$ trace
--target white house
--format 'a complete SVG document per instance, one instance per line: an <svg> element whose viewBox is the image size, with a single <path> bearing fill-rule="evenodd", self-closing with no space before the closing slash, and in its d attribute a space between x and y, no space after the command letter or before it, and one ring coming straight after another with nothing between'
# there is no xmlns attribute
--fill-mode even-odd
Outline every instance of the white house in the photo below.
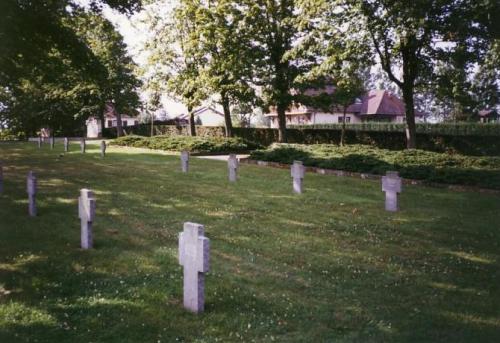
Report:
<svg viewBox="0 0 500 343"><path fill-rule="evenodd" d="M346 123L359 123L367 121L374 121L398 123L405 123L405 106L402 100L398 97L390 92L383 90L371 90L356 101L347 108L346 117ZM296 104L285 112L287 121L287 125L303 125L326 124L342 123L343 119L343 110L339 108L332 112L325 112L319 109L313 107L300 104ZM322 93L333 94L334 88L330 86L323 90L307 90L304 95L313 96L318 95ZM274 108L265 116L270 118L272 128L278 128L277 112ZM419 112L415 112L417 120L424 115Z"/></svg>
<svg viewBox="0 0 500 343"><path fill-rule="evenodd" d="M87 138L97 138L102 136L101 125L101 119L94 116L88 118L86 122L87 128ZM139 124L139 122L137 118L129 116L125 114L121 114L122 127L126 130L126 127ZM104 128L110 128L117 126L117 117L109 113L104 116Z"/></svg>

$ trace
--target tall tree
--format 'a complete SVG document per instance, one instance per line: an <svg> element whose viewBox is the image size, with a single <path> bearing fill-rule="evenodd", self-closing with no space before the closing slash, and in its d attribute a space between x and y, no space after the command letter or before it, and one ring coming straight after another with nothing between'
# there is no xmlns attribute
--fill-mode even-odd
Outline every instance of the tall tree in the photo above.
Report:
<svg viewBox="0 0 500 343"><path fill-rule="evenodd" d="M153 3L147 10L147 18L145 22L152 33L145 46L149 54L144 73L151 82L145 85L147 90L150 86L161 87L174 97L178 99L187 107L189 120L190 134L195 137L196 131L194 113L195 108L201 104L207 97L201 76L201 71L207 60L201 48L200 33L197 27L199 11L201 4L199 0L179 0L170 17L161 11L162 2Z"/></svg>
<svg viewBox="0 0 500 343"><path fill-rule="evenodd" d="M243 9L245 16L245 26L252 38L252 49L255 55L252 66L254 73L254 82L261 88L264 107L269 108L276 108L278 119L279 142L287 142L286 127L286 111L293 102L292 90L296 87L296 79L304 70L305 65L298 63L292 57L291 52L294 44L304 35L303 30L308 26L300 27L298 20L299 9L295 0L239 0L238 6Z"/></svg>
<svg viewBox="0 0 500 343"><path fill-rule="evenodd" d="M231 107L244 103L254 103L255 95L254 90L251 86L253 54L250 37L244 27L244 14L241 7L233 0L213 0L204 4L200 2L198 12L196 28L200 33L201 41L200 47L207 58L207 62L203 67L201 73L207 94L213 93L218 94L219 101L223 109L225 124L226 136L231 137L232 133Z"/></svg>
<svg viewBox="0 0 500 343"><path fill-rule="evenodd" d="M351 35L366 31L372 49L390 80L396 84L401 90L406 107L406 130L407 148L416 148L416 134L414 100L415 91L418 87L428 83L436 62L448 52L453 50L449 44L435 44L441 42L473 41L472 38L479 40L483 39L486 28L478 18L484 13L489 10L492 2L486 1L458 0L435 0L409 1L381 0L377 1L365 0L338 0L334 1L312 0L304 0L308 3L319 3L323 6L327 3L334 12L341 13L339 25L345 27L344 39L350 39ZM470 49L476 48L471 44Z"/></svg>

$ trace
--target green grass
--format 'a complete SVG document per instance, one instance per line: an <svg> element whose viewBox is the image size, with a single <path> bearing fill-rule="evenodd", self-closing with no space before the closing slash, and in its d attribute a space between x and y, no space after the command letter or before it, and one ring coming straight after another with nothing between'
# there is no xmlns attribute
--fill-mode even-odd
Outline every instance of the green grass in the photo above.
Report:
<svg viewBox="0 0 500 343"><path fill-rule="evenodd" d="M246 141L240 138L235 138L187 136L167 136L169 135L148 137L131 135L129 136L119 137L111 142L112 145L134 147L177 152L184 150L190 151L193 155L211 155L247 152L259 147L257 144Z"/></svg>
<svg viewBox="0 0 500 343"><path fill-rule="evenodd" d="M382 342L500 342L500 196L475 193L458 193L423 187L407 186L401 198L402 212L391 214L383 211L383 196L378 182L313 174L307 174L304 182L305 194L292 195L289 171L242 164L239 182L231 185L227 180L227 167L225 162L193 159L189 174L181 174L179 157L110 146L106 159L99 158L97 145L90 146L87 154L78 154L76 145L62 158L60 145L52 152L45 145L41 152L32 144L0 143L0 158L4 163L5 188L0 198L0 342ZM206 313L196 316L182 309L182 272L177 260L177 238L184 221L202 222L211 241L211 269L206 278ZM95 250L80 251L77 195L82 187L94 189L97 199L97 218L95 224ZM28 218L24 177L31 168L39 178L38 217Z"/></svg>
<svg viewBox="0 0 500 343"><path fill-rule="evenodd" d="M312 145L290 144L274 144L267 149L254 151L250 157L258 160L271 161L291 164L295 160L302 160L305 165L324 168L383 175L388 171L399 171L401 176L405 178L421 180L438 183L475 186L500 190L500 157L487 156L483 157L478 157L432 152L421 150L411 150L395 151L363 145L350 145L342 147L331 144L316 144Z"/></svg>

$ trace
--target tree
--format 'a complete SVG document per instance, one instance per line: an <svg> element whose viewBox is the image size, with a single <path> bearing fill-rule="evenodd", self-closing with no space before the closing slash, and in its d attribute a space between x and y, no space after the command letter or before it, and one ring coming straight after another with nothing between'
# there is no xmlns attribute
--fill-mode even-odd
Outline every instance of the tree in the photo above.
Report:
<svg viewBox="0 0 500 343"><path fill-rule="evenodd" d="M3 105L0 114L0 120L8 122L9 126L31 134L42 125L49 125L56 131L71 133L78 127L82 127L84 117L95 113L96 100L102 76L107 74L106 68L89 47L75 25L74 18L81 14L79 7L70 1L62 0L36 1L7 0L0 2L0 88L9 97L1 101ZM128 11L138 8L138 1L128 0L112 0L108 3L113 7L123 11ZM93 8L98 10L97 1L92 1Z"/></svg>
<svg viewBox="0 0 500 343"><path fill-rule="evenodd" d="M262 89L262 98L265 108L276 108L278 118L279 142L286 142L286 111L294 101L291 92L297 85L295 80L300 74L305 72L307 65L294 60L291 53L293 46L305 33L307 26L303 27L299 25L298 18L299 8L294 0L279 0L274 1L264 0L240 0L237 5L242 8L247 34L252 37L252 51L254 55L252 65L255 84Z"/></svg>
<svg viewBox="0 0 500 343"><path fill-rule="evenodd" d="M244 14L235 1L227 0L216 0L199 5L196 28L200 32L201 42L200 48L207 57L207 62L202 69L201 75L208 94L215 93L219 95L219 101L223 109L225 122L226 136L232 137L231 107L244 103L253 103L255 98L255 93L250 84L252 76L252 56L251 39L244 27Z"/></svg>
<svg viewBox="0 0 500 343"><path fill-rule="evenodd" d="M406 2L391 0L372 1L368 0L339 0L327 2L331 10L341 14L338 18L342 21L337 24L347 28L343 39L349 40L351 33L355 35L360 32L366 33L369 39L370 45L387 75L401 90L406 110L406 132L407 148L416 148L416 135L414 101L415 89L429 82L436 62L444 57L452 50L446 45L436 43L444 41L448 42L471 41L472 37L478 41L484 38L485 26L477 18L490 10L491 2L486 1L456 0L424 0L416 2ZM325 1L319 0L313 0L308 2L320 3L325 7ZM470 49L475 49L474 44L470 44Z"/></svg>

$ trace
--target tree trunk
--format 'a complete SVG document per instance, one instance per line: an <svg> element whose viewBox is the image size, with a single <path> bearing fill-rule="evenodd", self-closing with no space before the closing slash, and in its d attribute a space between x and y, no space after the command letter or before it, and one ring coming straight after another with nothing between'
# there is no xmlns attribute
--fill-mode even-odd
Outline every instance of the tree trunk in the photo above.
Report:
<svg viewBox="0 0 500 343"><path fill-rule="evenodd" d="M281 143L286 143L287 141L286 128L286 110L285 106L281 105L277 105L278 125L278 141Z"/></svg>
<svg viewBox="0 0 500 343"><path fill-rule="evenodd" d="M402 90L403 92L403 97L405 104L406 128L406 133L407 149L416 149L416 126L415 121L414 98L414 91L412 86L404 86Z"/></svg>
<svg viewBox="0 0 500 343"><path fill-rule="evenodd" d="M118 110L117 111L115 107L114 111L117 122L117 137L119 137L123 136L123 131L121 115Z"/></svg>
<svg viewBox="0 0 500 343"><path fill-rule="evenodd" d="M232 137L233 135L233 129L231 116L230 109L229 100L226 95L226 94L222 93L221 96L222 103L224 115L225 125L226 137Z"/></svg>
<svg viewBox="0 0 500 343"><path fill-rule="evenodd" d="M102 138L104 136L105 124L104 106L101 105L99 108L99 118L101 122L100 127L101 125L101 136Z"/></svg>
<svg viewBox="0 0 500 343"><path fill-rule="evenodd" d="M151 131L150 136L153 137L154 135L154 113L151 113Z"/></svg>
<svg viewBox="0 0 500 343"><path fill-rule="evenodd" d="M343 108L343 117L341 133L340 142L340 146L343 147L344 145L345 136L346 126L346 119L347 105L344 105Z"/></svg>
<svg viewBox="0 0 500 343"><path fill-rule="evenodd" d="M189 121L190 131L190 135L192 136L196 136L196 130L195 123L194 112L192 107L188 107Z"/></svg>

